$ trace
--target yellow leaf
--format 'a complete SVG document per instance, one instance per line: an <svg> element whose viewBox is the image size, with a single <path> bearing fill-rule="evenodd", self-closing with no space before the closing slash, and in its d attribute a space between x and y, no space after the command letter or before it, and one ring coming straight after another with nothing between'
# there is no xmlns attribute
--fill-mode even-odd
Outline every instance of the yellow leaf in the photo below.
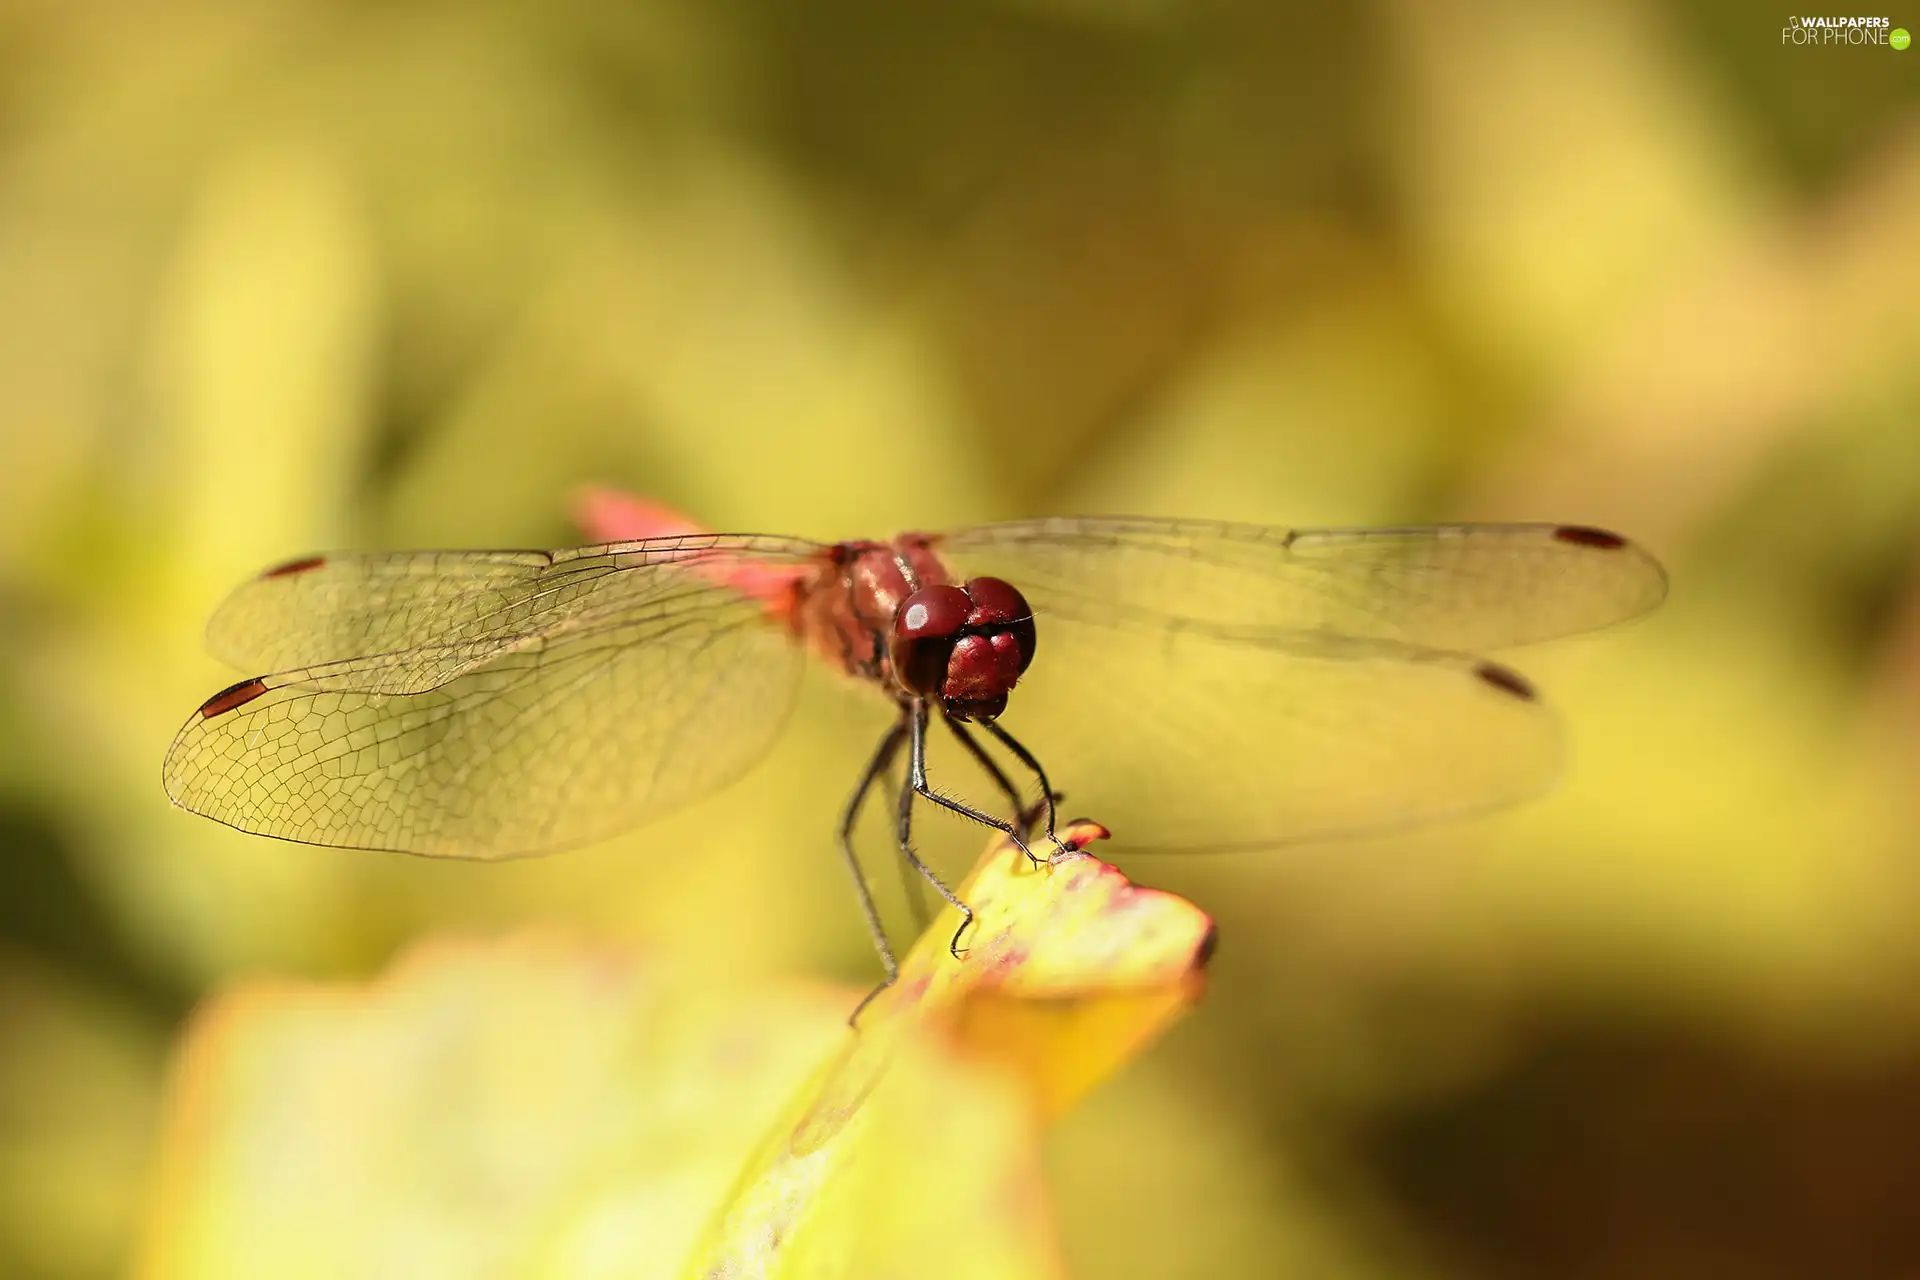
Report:
<svg viewBox="0 0 1920 1280"><path fill-rule="evenodd" d="M1038 866L1009 843L991 850L958 893L976 912L958 959L948 949L961 917L951 908L931 925L902 964L898 982L870 1003L844 1050L798 1095L787 1122L775 1128L684 1274L693 1277L871 1276L1009 1277L1058 1275L1038 1176L1022 1138L1118 1066L1198 996L1214 936L1211 919L1182 898L1134 886L1112 867L1078 851ZM1075 823L1061 834L1074 849L1107 834L1093 823Z"/></svg>
<svg viewBox="0 0 1920 1280"><path fill-rule="evenodd" d="M531 934L497 941L438 941L421 946L372 983L253 982L224 993L196 1015L177 1049L138 1275L159 1278L519 1277L670 1276L753 1146L796 1087L845 1034L846 991L790 985L745 993L718 991L648 955Z"/></svg>
<svg viewBox="0 0 1920 1280"><path fill-rule="evenodd" d="M1077 852L1037 865L1009 843L993 849L958 893L977 915L961 942L966 960L956 961L947 947L960 918L952 908L932 925L903 964L900 982L877 998L870 1017L935 1019L970 1049L1016 1066L1047 1117L1058 1114L1149 1040L1198 996L1214 943L1214 924L1203 911L1175 895L1134 885L1115 868L1079 850L1108 832L1084 820L1062 830L1062 840Z"/></svg>
<svg viewBox="0 0 1920 1280"><path fill-rule="evenodd" d="M938 920L905 960L900 981L847 1029L852 993L794 986L729 993L648 956L541 936L425 944L370 984L251 983L230 991L199 1012L178 1046L138 1274L146 1277L533 1276L899 1276L1044 1280L1062 1273L1037 1152L1038 1124L1124 1060L1197 994L1212 926L1197 909L1172 896L1134 888L1113 869L1078 852L1044 867L1006 846L992 850L962 890L978 913L964 961L946 952L958 916ZM1088 823L1064 833L1077 844L1103 833Z"/></svg>

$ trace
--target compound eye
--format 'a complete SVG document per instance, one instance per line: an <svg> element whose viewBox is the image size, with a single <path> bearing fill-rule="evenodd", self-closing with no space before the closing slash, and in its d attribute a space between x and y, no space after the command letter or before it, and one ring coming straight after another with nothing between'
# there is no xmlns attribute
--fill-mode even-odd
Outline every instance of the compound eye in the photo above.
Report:
<svg viewBox="0 0 1920 1280"><path fill-rule="evenodd" d="M949 585L925 587L908 596L895 615L889 647L892 665L897 679L908 691L925 696L938 696L947 675L948 666L958 634L975 606L963 589Z"/></svg>
<svg viewBox="0 0 1920 1280"><path fill-rule="evenodd" d="M961 587L949 585L923 587L909 596L901 605L896 615L893 630L897 638L912 640L938 636L951 636L965 625L975 604Z"/></svg>
<svg viewBox="0 0 1920 1280"><path fill-rule="evenodd" d="M1018 673L1023 675L1033 660L1037 639L1031 607L1020 592L1008 582L994 577L980 577L968 582L965 589L975 608L969 620L975 627L987 627L1012 637L1019 654Z"/></svg>

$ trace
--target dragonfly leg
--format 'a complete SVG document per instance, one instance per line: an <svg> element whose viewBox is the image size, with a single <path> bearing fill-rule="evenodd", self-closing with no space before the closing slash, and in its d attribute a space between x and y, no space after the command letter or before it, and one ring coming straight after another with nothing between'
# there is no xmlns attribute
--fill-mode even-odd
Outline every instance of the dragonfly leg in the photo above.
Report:
<svg viewBox="0 0 1920 1280"><path fill-rule="evenodd" d="M991 817L968 809L931 792L925 777L925 744L927 724L927 709L924 701L915 701L911 715L909 733L910 750L908 784L901 791L896 835L900 853L962 916L961 924L950 941L949 949L956 959L964 957L957 944L974 919L974 913L914 851L911 840L912 805L916 796L922 796L1007 832L1018 841L1010 826Z"/></svg>
<svg viewBox="0 0 1920 1280"><path fill-rule="evenodd" d="M1042 766L1034 755L996 721L987 721L983 727L1034 773L1039 782L1045 810L1047 839L1060 849L1065 849L1055 833L1057 817L1056 810L1057 797Z"/></svg>
<svg viewBox="0 0 1920 1280"><path fill-rule="evenodd" d="M903 895L906 900L913 922L915 936L926 930L931 920L931 912L926 895L926 881L914 871L911 864L904 859L895 862L899 872ZM900 786L901 793L911 793L903 779Z"/></svg>
<svg viewBox="0 0 1920 1280"><path fill-rule="evenodd" d="M959 720L944 714L941 718L949 729L987 773L1007 798L1016 821L1024 830L1031 824L1025 820L1026 808L1019 791L1005 773Z"/></svg>
<svg viewBox="0 0 1920 1280"><path fill-rule="evenodd" d="M887 974L886 981L863 1001L855 1013L897 977L898 966L889 944L868 882L859 862L853 839L854 830L864 802L879 778L886 774L907 735L907 727L904 721L891 727L878 745L844 811L839 833L841 848L854 883L864 917Z"/></svg>
<svg viewBox="0 0 1920 1280"><path fill-rule="evenodd" d="M1016 822L1001 819L934 791L927 782L925 764L925 743L927 720L927 709L924 701L916 701L912 715L909 764L909 791L941 807L1002 832L1028 857L1036 861Z"/></svg>

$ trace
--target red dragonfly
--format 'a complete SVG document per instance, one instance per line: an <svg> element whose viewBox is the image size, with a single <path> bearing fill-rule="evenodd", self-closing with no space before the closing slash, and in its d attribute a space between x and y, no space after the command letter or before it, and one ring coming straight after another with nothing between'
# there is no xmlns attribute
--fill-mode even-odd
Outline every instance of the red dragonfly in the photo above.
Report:
<svg viewBox="0 0 1920 1280"><path fill-rule="evenodd" d="M1653 609L1667 586L1659 563L1618 535L1585 526L1526 524L1325 531L1137 517L1049 518L830 545L784 536L708 533L648 505L627 512L657 536L557 551L443 551L315 555L272 568L234 591L209 622L209 644L220 657L260 672L203 702L167 751L162 776L173 803L247 832L316 844L490 860L591 843L672 811L736 779L769 749L787 716L807 652L880 692L894 712L841 817L840 841L889 976L896 969L851 839L863 803L907 751L894 824L900 854L970 920L972 915L914 851L912 808L921 799L1024 840L1041 815L1053 836L1053 777L1071 778L1125 849L1254 848L1485 810L1542 790L1557 770L1557 724L1523 675L1478 653L1599 628ZM1003 792L1004 808L978 808L928 783L928 729L937 719ZM981 736L1036 779L1040 803L1029 806Z"/></svg>

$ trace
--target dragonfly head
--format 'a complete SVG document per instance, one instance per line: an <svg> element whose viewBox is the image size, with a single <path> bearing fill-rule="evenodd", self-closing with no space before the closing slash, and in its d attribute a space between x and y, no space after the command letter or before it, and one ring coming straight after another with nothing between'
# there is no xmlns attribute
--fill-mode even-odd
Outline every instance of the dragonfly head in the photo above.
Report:
<svg viewBox="0 0 1920 1280"><path fill-rule="evenodd" d="M1033 660L1036 638L1033 614L1022 594L1002 579L986 577L971 580L963 587L946 584L923 587L906 597L894 616L888 650L896 680L912 694L939 699L947 714L963 720L991 721L1004 711L1008 693Z"/></svg>

